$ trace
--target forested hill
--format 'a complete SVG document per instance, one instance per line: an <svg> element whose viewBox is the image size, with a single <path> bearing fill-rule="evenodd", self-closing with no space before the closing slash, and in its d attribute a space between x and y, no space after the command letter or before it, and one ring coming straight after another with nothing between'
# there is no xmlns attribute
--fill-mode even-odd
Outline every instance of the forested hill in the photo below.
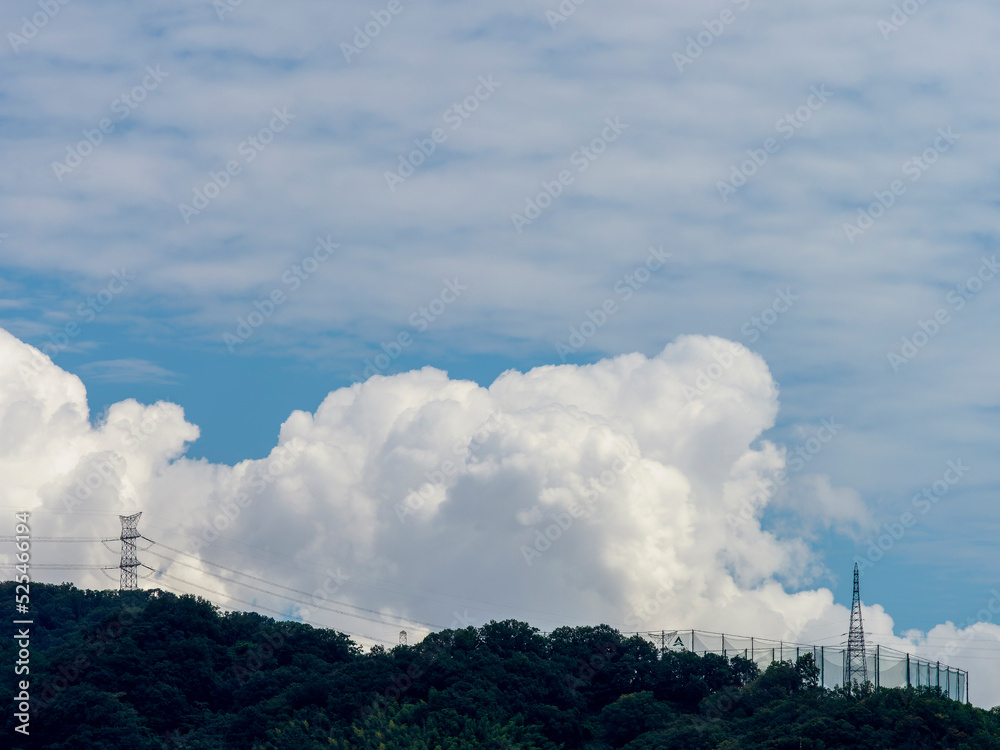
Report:
<svg viewBox="0 0 1000 750"><path fill-rule="evenodd" d="M30 640L31 716L29 737L15 732L14 705L18 646L9 635L1 640L5 728L0 747L80 750L165 748L303 750L318 748L424 749L545 748L722 750L852 748L868 750L924 748L1000 749L1000 711L982 711L947 699L930 690L887 690L850 696L815 687L817 672L809 656L795 664L775 663L762 673L749 660L668 652L661 659L651 644L604 627L561 628L545 637L524 623L508 621L433 634L417 645L363 653L346 635L246 613L221 614L206 601L159 592L80 591L72 586L31 585L33 627ZM13 583L0 584L3 600L14 602Z"/></svg>

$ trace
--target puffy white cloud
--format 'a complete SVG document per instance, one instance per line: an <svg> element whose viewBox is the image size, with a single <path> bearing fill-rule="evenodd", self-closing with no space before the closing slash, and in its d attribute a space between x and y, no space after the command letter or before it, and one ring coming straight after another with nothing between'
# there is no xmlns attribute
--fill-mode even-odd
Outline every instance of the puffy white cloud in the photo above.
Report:
<svg viewBox="0 0 1000 750"><path fill-rule="evenodd" d="M145 407L132 399L112 405L97 425L91 423L85 388L79 378L58 368L48 357L0 328L0 470L4 479L0 494L5 505L27 510L42 506L65 515L54 522L56 532L73 531L75 536L83 535L82 530L96 531L100 522L81 511L91 510L131 513L148 493L150 486L184 450L185 445L198 437L198 428L184 421L182 408L171 403Z"/></svg>
<svg viewBox="0 0 1000 750"><path fill-rule="evenodd" d="M388 641L405 620L445 626L518 616L547 629L558 624L604 621L630 631L682 626L786 638L826 637L847 625L848 614L827 589L788 590L792 582L810 579L819 563L803 539L763 529L760 516L774 498L766 492L746 502L785 471L785 451L759 438L778 413L777 391L764 360L739 345L717 338L682 336L653 358L631 353L585 366L545 366L523 373L509 370L486 388L430 368L370 380L331 392L315 411L290 414L269 457L228 466L184 458L185 446L199 436L177 405L120 402L92 424L82 383L33 349L0 329L0 397L2 505L33 511L35 535L116 536L116 513L144 512L140 530L175 549L156 545L139 556L158 571L146 585L179 588L240 607L239 601ZM865 516L854 494L831 489L828 478L801 476L817 488L798 505L792 492L781 505L811 523L842 523ZM114 552L99 546L37 543L34 562L115 564ZM899 645L888 616L876 606L868 612L870 632ZM232 584L232 572L196 570L198 557L259 578ZM107 585L100 573L80 571L67 577L80 585ZM272 583L298 590L296 604L275 595ZM338 615L352 605L382 624Z"/></svg>

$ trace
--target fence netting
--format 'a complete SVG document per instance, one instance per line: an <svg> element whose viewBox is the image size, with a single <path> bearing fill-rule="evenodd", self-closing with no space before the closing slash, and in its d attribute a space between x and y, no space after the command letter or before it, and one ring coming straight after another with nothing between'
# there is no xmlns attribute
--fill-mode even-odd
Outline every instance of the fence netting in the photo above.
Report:
<svg viewBox="0 0 1000 750"><path fill-rule="evenodd" d="M753 661L764 671L773 661L795 662L802 654L812 654L820 673L820 684L827 688L835 688L845 684L846 668L846 646L818 646L694 630L673 630L638 633L662 650L689 651L699 654L712 653L730 657L738 655ZM945 696L965 703L968 699L968 672L893 649L869 646L866 650L866 664L869 681L876 687L939 687Z"/></svg>

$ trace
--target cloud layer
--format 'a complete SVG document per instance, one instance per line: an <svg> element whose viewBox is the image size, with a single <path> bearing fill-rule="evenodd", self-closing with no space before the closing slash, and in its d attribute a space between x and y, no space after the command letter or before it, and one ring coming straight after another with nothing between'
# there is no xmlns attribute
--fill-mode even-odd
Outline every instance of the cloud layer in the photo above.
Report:
<svg viewBox="0 0 1000 750"><path fill-rule="evenodd" d="M761 519L778 500L804 524L868 524L865 508L821 475L803 474L798 482L783 482L791 466L787 450L759 439L778 411L777 389L763 360L740 345L712 337L683 336L654 357L624 355L585 366L563 365L503 373L488 389L431 368L371 380L332 392L315 411L290 414L269 457L228 466L184 459L185 447L199 436L178 405L119 402L92 424L81 381L0 329L0 423L5 440L0 451L4 507L33 511L34 535L116 537L117 515L143 511L139 529L158 542L138 556L155 571L143 584L200 593L237 609L244 602L391 643L398 627L424 633L421 623L443 627L517 616L547 628L566 623L607 622L630 631L686 627L837 644L849 616L827 590L807 586L823 564L802 536L772 532ZM115 565L117 544L60 544L36 542L36 564ZM955 641L958 653L944 661L961 666L965 633L947 624L929 634L910 634L921 650L941 655L943 637ZM892 635L892 619L877 605L866 609L869 631L884 645L916 647ZM100 571L77 571L64 576L82 585L108 586ZM983 623L972 628L979 640L998 640L1000 628ZM693 392L687 383L700 380L705 387Z"/></svg>
<svg viewBox="0 0 1000 750"><path fill-rule="evenodd" d="M78 380L57 371L42 384L12 375L0 444L34 468L10 475L10 501L60 503L72 488L125 513L143 498L143 525L186 551L227 508L240 512L200 554L241 570L237 550L286 567L289 586L346 590L335 565L353 571L356 601L437 622L444 601L461 613L483 584L469 583L460 601L440 594L434 580L458 560L528 615L627 620L666 589L679 615L729 623L728 607L764 631L803 627L826 583L843 603L848 558L881 559L865 582L905 625L987 619L1000 573L995 556L999 385L995 340L1000 301L996 261L998 6L990 0L941 3L725 0L663 4L637 0L459 6L442 0L400 3L304 0L291 5L207 0L63 3L13 0L0 6L0 94L4 101L0 214L0 326L56 357L88 384L90 406ZM246 424L276 426L293 408L318 404L316 395L277 408L275 390L307 391L295 370L318 373L311 395L375 372L392 373L432 363L488 385L505 366L558 361L597 364L505 376L511 396L422 370L340 391L311 417L290 416L272 458L228 465L187 459L197 431L177 405L143 406L127 397L182 402L204 432L198 455L260 456L261 437ZM650 413L627 400L585 398L588 379L610 370L610 383L629 383L667 360L682 385L676 423L649 427ZM727 377L749 377L755 354L730 367L691 353L685 333L740 341L764 356L782 394L727 403ZM587 491L600 496L539 558L522 554ZM400 521L395 507L448 460L454 471ZM107 519L78 505L60 531L107 536ZM429 430L413 449L391 443L412 408ZM648 363L625 375L619 369L623 352L644 352ZM648 551L634 536L648 524L664 537ZM473 436L494 412L506 418L480 442ZM266 552L272 529L293 559ZM542 417L543 392L566 412ZM500 521L495 507L510 496L522 499ZM660 268L648 263L650 246L671 255ZM569 602L556 581L583 580ZM558 434L529 449L516 436ZM813 634L841 631L842 613ZM953 464L971 468L952 484Z"/></svg>
<svg viewBox="0 0 1000 750"><path fill-rule="evenodd" d="M868 500L886 495L886 515L897 513L913 481L931 481L936 467L960 456L977 467L961 503L936 526L957 538L991 502L998 391L993 335L1000 302L993 280L966 285L994 255L998 160L992 141L1000 116L994 96L1000 14L989 0L920 4L901 16L893 2L675 2L669 12L647 0L567 5L519 2L462 8L446 2L407 3L376 36L364 31L386 11L368 2L216 5L200 0L127 6L113 2L64 4L36 33L23 29L40 6L27 0L0 7L2 89L10 114L4 124L6 172L0 176L4 327L37 345L81 318L76 311L124 269L134 280L100 315L118 342L164 344L138 358L131 377L161 384L181 369L168 342L226 355L226 338L276 289L288 298L236 351L280 355L323 368L346 380L401 332L416 333L407 321L455 277L469 290L406 349L419 363L471 356L543 361L610 295L622 308L576 351L581 359L659 349L682 333L738 338L763 352L784 386L783 439L831 414L855 429L824 457ZM651 244L674 255L627 303L611 291L642 262ZM317 238L333 237L340 249L293 289L283 279L312 254ZM790 289L799 299L775 324L755 325L777 290ZM81 352L110 345L86 326L72 344ZM520 234L509 217L548 203ZM940 309L951 316L930 338L922 329ZM414 172L391 190L385 174L400 172L402 159ZM910 565L931 556L911 539ZM95 353L96 364L135 355ZM193 217L178 207L204 203Z"/></svg>

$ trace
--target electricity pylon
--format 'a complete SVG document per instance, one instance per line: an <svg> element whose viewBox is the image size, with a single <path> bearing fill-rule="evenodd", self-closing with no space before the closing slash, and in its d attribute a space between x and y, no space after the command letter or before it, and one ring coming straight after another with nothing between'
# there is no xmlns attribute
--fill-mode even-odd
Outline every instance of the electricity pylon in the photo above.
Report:
<svg viewBox="0 0 1000 750"><path fill-rule="evenodd" d="M849 690L855 681L862 685L868 682L868 677L865 642L863 627L859 586L859 566L855 564L854 573L852 610L845 663L845 685Z"/></svg>
<svg viewBox="0 0 1000 750"><path fill-rule="evenodd" d="M137 589L137 570L139 563L137 557L135 540L141 536L137 530L137 524L142 512L129 516L120 516L122 528L121 535L121 557L120 568L121 572L120 591L133 591Z"/></svg>

